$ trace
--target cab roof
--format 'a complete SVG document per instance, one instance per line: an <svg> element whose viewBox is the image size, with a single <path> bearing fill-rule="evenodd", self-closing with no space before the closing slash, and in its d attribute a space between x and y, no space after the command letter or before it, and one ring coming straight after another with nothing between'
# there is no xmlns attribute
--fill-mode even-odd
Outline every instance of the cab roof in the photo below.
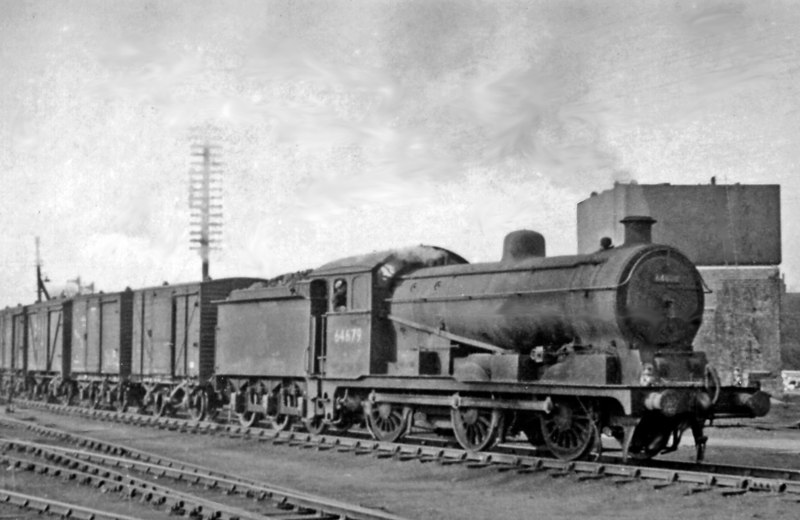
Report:
<svg viewBox="0 0 800 520"><path fill-rule="evenodd" d="M464 258L448 250L436 246L421 245L406 248L387 250L360 255L352 256L333 261L325 264L312 272L310 276L324 276L328 275L371 271L377 267L392 261L398 261L405 264L416 264L422 267L427 267L437 265L463 264L468 263Z"/></svg>

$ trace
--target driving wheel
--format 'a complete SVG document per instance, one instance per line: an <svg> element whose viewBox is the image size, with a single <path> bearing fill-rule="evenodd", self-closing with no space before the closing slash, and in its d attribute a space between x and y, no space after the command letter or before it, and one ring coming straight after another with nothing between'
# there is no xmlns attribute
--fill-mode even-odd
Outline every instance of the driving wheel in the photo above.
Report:
<svg viewBox="0 0 800 520"><path fill-rule="evenodd" d="M497 409L486 409L466 407L451 409L451 418L456 439L465 450L475 452L490 448L499 440L502 425L503 413Z"/></svg>
<svg viewBox="0 0 800 520"><path fill-rule="evenodd" d="M368 405L365 415L368 429L372 435L377 440L387 442L394 442L403 437L410 429L411 407L401 407L388 403L373 403Z"/></svg>
<svg viewBox="0 0 800 520"><path fill-rule="evenodd" d="M550 413L542 416L541 423L541 432L545 445L552 454L563 460L575 460L586 456L594 446L597 435L596 427L590 410L586 407L576 398L561 398L553 400L553 408Z"/></svg>

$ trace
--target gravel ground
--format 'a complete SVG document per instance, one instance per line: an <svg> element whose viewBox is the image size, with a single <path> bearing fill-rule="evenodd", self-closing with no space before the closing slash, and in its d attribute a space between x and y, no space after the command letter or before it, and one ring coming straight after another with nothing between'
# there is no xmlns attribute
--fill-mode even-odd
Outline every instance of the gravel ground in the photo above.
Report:
<svg viewBox="0 0 800 520"><path fill-rule="evenodd" d="M797 496L757 493L725 498L715 491L688 495L685 486L673 486L657 491L650 484L640 482L619 486L603 480L580 482L573 477L556 479L544 474L520 475L489 470L385 460L327 451L323 452L249 441L182 434L20 410L16 416L36 416L40 422L237 474L276 484L385 510L408 518L431 519L477 519L492 518L515 519L546 518L648 519L699 518L710 519L797 518ZM800 468L800 430L783 428L771 430L722 425L707 430L710 439L707 455L708 462ZM793 417L800 417L800 406L790 403L786 407L778 406L771 420L757 423L758 428L768 428L793 422ZM681 449L669 457L690 461L694 453L690 435Z"/></svg>

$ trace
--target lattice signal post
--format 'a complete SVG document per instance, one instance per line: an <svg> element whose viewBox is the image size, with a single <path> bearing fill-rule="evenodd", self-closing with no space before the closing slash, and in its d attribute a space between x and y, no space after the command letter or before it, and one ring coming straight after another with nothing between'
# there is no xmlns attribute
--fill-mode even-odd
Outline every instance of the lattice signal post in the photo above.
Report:
<svg viewBox="0 0 800 520"><path fill-rule="evenodd" d="M192 159L191 168L189 174L189 205L191 213L190 234L191 249L199 251L202 261L202 277L204 281L209 280L209 260L210 250L221 250L222 226L222 164L219 160L220 147L208 144L192 145L191 155Z"/></svg>

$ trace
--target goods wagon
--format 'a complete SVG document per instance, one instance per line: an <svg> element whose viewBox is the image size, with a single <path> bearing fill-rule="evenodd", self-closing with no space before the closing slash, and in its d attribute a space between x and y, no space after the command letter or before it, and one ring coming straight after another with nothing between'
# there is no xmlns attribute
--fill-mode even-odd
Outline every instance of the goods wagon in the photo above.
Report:
<svg viewBox="0 0 800 520"><path fill-rule="evenodd" d="M260 280L252 278L229 278L202 282L154 287L134 290L132 297L132 334L130 376L123 397L124 403L135 403L157 415L167 413L180 406L188 406L189 398L196 400L191 408L194 414L204 415L210 394L204 391L213 375L215 360L215 332L217 321L217 302L227 297L232 290L249 286Z"/></svg>
<svg viewBox="0 0 800 520"><path fill-rule="evenodd" d="M8 394L14 391L19 392L24 390L25 346L25 334L24 309L21 305L16 307L7 307L0 311L0 377L2 377L2 387L4 392Z"/></svg>
<svg viewBox="0 0 800 520"><path fill-rule="evenodd" d="M69 300L49 300L24 307L25 335L24 347L26 354L24 368L28 382L28 388L33 396L56 395L62 381L69 375L70 347L68 332L71 318Z"/></svg>
<svg viewBox="0 0 800 520"><path fill-rule="evenodd" d="M71 341L70 384L64 388L63 397L68 402L78 399L94 406L103 406L124 407L124 389L131 372L132 313L133 291L127 290L123 292L82 295L74 297L69 304L71 311Z"/></svg>

